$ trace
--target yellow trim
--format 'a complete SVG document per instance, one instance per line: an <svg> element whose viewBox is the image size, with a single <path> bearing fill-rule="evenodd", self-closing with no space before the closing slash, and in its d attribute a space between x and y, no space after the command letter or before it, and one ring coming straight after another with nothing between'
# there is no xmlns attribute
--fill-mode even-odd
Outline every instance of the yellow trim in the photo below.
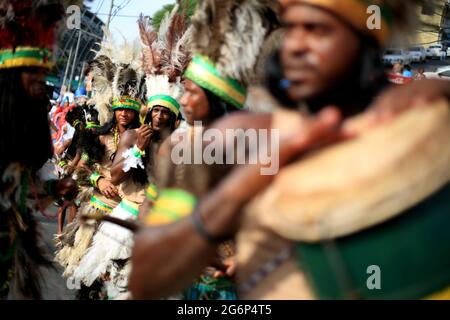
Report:
<svg viewBox="0 0 450 320"><path fill-rule="evenodd" d="M450 300L450 287L447 288L439 292L433 294L425 298L424 300Z"/></svg>
<svg viewBox="0 0 450 320"><path fill-rule="evenodd" d="M134 209L139 211L139 209L140 205L135 203L135 202L130 201L125 199L122 200L122 201L125 205L129 206Z"/></svg>
<svg viewBox="0 0 450 320"><path fill-rule="evenodd" d="M148 226L152 227L153 226L158 226L170 224L174 222L171 218L165 215L156 213L151 213L146 217L146 221L145 225Z"/></svg>
<svg viewBox="0 0 450 320"><path fill-rule="evenodd" d="M178 201L174 201L174 199L163 199L159 198L154 207L154 211L157 211L158 209L174 211L175 212L183 217L187 216L191 214L192 214L192 206L186 203Z"/></svg>
<svg viewBox="0 0 450 320"><path fill-rule="evenodd" d="M390 33L389 27L383 19L381 29L368 30L367 25L367 21L370 16L367 12L368 4L363 3L361 0L280 0L283 10L290 5L295 4L306 4L314 6L321 7L333 12L347 21L353 26L364 33L368 33L375 37L380 44L386 44L388 40ZM374 1L373 5L376 5L376 1Z"/></svg>
<svg viewBox="0 0 450 320"><path fill-rule="evenodd" d="M125 102L125 101L123 102L115 102L113 103L113 107L116 106L126 106L133 107L137 109L138 107L136 103ZM141 104L141 106L139 108L143 106Z"/></svg>
<svg viewBox="0 0 450 320"><path fill-rule="evenodd" d="M105 212L110 213L113 211L108 207L103 206L98 203L90 201L90 205L95 208L101 210Z"/></svg>
<svg viewBox="0 0 450 320"><path fill-rule="evenodd" d="M151 102L152 103L148 105L150 110L151 110L156 106L160 106L164 107L168 109L172 112L178 116L180 112L174 105L162 99L158 99Z"/></svg>
<svg viewBox="0 0 450 320"><path fill-rule="evenodd" d="M122 199L122 202L126 204L128 206L132 207L134 209L139 210L139 204L136 203L126 199Z"/></svg>
<svg viewBox="0 0 450 320"><path fill-rule="evenodd" d="M149 186L146 191L147 194L151 197L156 199L157 197L158 199L158 192L151 186Z"/></svg>
<svg viewBox="0 0 450 320"><path fill-rule="evenodd" d="M16 68L21 67L39 67L51 69L52 68L54 64L51 62L44 63L42 60L35 58L13 58L15 59L10 59L6 60L3 64L0 64L0 69Z"/></svg>
<svg viewBox="0 0 450 320"><path fill-rule="evenodd" d="M223 91L233 99L242 105L244 105L246 100L246 96L242 94L229 85L223 80L216 76L212 74L197 64L191 62L189 69L199 77L205 81L209 82L214 86L218 88Z"/></svg>

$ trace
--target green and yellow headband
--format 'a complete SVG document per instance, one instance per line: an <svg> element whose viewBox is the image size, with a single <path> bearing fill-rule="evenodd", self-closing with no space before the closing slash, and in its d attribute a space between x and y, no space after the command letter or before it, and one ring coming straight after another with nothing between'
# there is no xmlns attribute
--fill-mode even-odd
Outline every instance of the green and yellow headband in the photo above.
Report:
<svg viewBox="0 0 450 320"><path fill-rule="evenodd" d="M180 113L180 106L178 102L173 98L167 95L157 95L153 96L148 99L148 103L149 111L151 111L154 107L159 106L165 107L175 114L178 117Z"/></svg>
<svg viewBox="0 0 450 320"><path fill-rule="evenodd" d="M120 109L128 109L133 110L139 113L142 105L140 101L136 99L131 98L127 96L122 96L124 97L117 97L113 98L112 103L112 108L114 111Z"/></svg>
<svg viewBox="0 0 450 320"><path fill-rule="evenodd" d="M0 69L6 69L24 67L40 67L50 69L53 67L53 63L51 61L51 55L48 49L29 47L17 47L14 52L12 49L4 49L0 50Z"/></svg>
<svg viewBox="0 0 450 320"><path fill-rule="evenodd" d="M246 90L235 80L231 78L221 76L211 61L207 57L196 55L192 60L185 73L185 77L191 80L200 86L212 92L227 102L240 109L243 109L246 99Z"/></svg>
<svg viewBox="0 0 450 320"><path fill-rule="evenodd" d="M374 0L280 0L282 10L293 4L304 4L319 7L331 12L342 18L358 30L375 38L380 45L386 45L389 39L391 29L393 21L393 14L389 7L384 2L386 1ZM368 7L372 5L378 5L381 10L382 21L381 28L377 29L369 29L367 26L367 22L370 15L367 12Z"/></svg>

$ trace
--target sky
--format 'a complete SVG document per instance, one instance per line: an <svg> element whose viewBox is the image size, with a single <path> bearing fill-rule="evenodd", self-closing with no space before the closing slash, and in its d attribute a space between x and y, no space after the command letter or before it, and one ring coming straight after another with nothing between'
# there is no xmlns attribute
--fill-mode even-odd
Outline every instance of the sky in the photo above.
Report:
<svg viewBox="0 0 450 320"><path fill-rule="evenodd" d="M120 42L121 36L114 36L118 32L122 33L127 40L131 41L138 37L138 33L137 20L140 13L151 16L158 10L167 4L172 4L176 2L175 0L114 0L114 8L113 13L119 6L123 6L123 7L112 20L110 27L111 32L116 40ZM93 13L98 13L99 18L106 22L110 6L112 0L94 0L88 5Z"/></svg>

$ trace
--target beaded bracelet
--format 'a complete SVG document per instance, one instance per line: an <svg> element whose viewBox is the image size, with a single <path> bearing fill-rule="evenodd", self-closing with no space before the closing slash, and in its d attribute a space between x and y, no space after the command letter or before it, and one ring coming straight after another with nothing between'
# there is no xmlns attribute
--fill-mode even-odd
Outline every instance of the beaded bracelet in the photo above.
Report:
<svg viewBox="0 0 450 320"><path fill-rule="evenodd" d="M98 187L98 181L102 178L104 177L99 174L100 173L94 172L89 178L89 180L92 186L96 187L97 189Z"/></svg>
<svg viewBox="0 0 450 320"><path fill-rule="evenodd" d="M137 158L141 158L145 156L145 151L140 150L137 146L138 145L134 145L134 146L132 150L132 154Z"/></svg>
<svg viewBox="0 0 450 320"><path fill-rule="evenodd" d="M82 160L86 162L89 162L90 158L87 152L83 152L81 157L81 161Z"/></svg>
<svg viewBox="0 0 450 320"><path fill-rule="evenodd" d="M63 160L59 162L58 165L60 168L63 168L68 165L67 161Z"/></svg>

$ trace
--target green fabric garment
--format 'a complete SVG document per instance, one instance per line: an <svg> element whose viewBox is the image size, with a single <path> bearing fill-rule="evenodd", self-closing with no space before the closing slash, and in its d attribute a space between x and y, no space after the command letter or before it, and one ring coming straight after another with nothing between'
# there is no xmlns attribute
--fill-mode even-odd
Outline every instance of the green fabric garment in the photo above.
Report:
<svg viewBox="0 0 450 320"><path fill-rule="evenodd" d="M316 244L298 243L296 247L297 257L300 266L305 272L318 298L323 299L421 299L450 286L450 184L417 206L404 212L399 216L380 225L347 237L341 238L331 242ZM375 289L369 290L367 283L375 284L374 278L368 279L377 272L367 269L371 266L376 266L380 268L380 278L381 290Z"/></svg>

